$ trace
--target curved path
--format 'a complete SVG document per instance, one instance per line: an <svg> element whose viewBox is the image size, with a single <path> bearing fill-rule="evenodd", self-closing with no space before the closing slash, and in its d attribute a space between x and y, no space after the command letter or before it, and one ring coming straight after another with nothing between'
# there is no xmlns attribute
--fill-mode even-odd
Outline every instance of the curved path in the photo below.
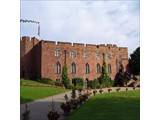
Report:
<svg viewBox="0 0 160 120"><path fill-rule="evenodd" d="M64 95L67 94L70 100L71 95L71 91L70 91L68 92L67 92L56 95L41 99L37 100L27 103L28 107L28 108L30 111L30 119L28 120L48 120L47 115L50 109L51 109L51 105L52 101L53 101L55 109L59 114L60 112L60 118L57 120L63 120L66 118L63 116L63 112L60 107L61 103L65 102ZM21 104L20 107L21 111L20 109L20 114L21 120L22 120L22 114L24 113L25 109L25 104ZM121 87L120 91L125 91L126 89L125 87ZM112 92L115 92L116 91L116 87L114 87L113 89L112 87ZM108 92L107 88L103 88L104 92ZM128 86L128 90L133 90L133 88L129 88ZM138 89L140 88L135 88Z"/></svg>

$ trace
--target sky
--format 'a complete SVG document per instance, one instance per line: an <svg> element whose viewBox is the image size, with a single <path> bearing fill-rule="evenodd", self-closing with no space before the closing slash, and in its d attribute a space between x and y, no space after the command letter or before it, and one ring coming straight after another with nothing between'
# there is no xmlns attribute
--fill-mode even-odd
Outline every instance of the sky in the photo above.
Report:
<svg viewBox="0 0 160 120"><path fill-rule="evenodd" d="M130 55L136 48L140 46L140 30L139 21L140 17L139 12L140 11L139 4L139 0L98 0L100 1L94 0L70 0L66 1L60 0L61 1L55 0L46 0L48 1L38 0L34 1L30 0L21 0L21 19L34 20L40 22L40 38L37 34L38 29L38 25L33 23L21 23L21 36L28 36L32 37L34 36L41 39L46 40L73 42L93 44L116 44L121 47L127 47Z"/></svg>

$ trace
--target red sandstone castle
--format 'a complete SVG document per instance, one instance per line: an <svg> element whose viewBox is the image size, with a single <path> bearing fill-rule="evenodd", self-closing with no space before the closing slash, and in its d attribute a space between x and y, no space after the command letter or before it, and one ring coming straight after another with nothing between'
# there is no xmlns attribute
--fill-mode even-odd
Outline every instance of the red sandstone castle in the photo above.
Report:
<svg viewBox="0 0 160 120"><path fill-rule="evenodd" d="M32 37L34 38L26 37L22 37L20 43L20 63L21 61L20 70L21 78L34 79L45 78L49 78L55 80L61 80L61 76L62 70L63 65L66 64L68 69L68 75L70 79L74 78L75 77L81 77L85 80L92 80L95 78L99 77L101 73L101 69L103 61L104 60L106 61L108 69L108 73L112 80L113 80L115 76L119 69L120 64L124 65L124 70L128 69L127 68L128 62L128 49L125 47L117 47L116 45L106 44L108 45L103 44L97 45L90 44L72 43L74 44L67 42L60 42L41 40L36 39L38 38Z"/></svg>

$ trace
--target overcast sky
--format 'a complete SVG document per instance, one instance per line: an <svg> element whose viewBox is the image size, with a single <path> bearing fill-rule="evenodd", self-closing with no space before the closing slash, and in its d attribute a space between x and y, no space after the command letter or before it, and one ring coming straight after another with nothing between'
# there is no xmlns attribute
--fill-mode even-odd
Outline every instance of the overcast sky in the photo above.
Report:
<svg viewBox="0 0 160 120"><path fill-rule="evenodd" d="M129 54L133 52L139 45L139 35L140 37L139 30L139 0L119 0L97 1L89 1L91 0L83 1L57 1L52 0L46 1L39 0L35 1L21 1L21 19L25 19L39 21L41 30L40 38L46 40L60 41L75 42L95 44L117 44L118 46L127 47L129 48ZM29 23L30 24L21 23L21 36L34 36L38 37L37 34L37 24Z"/></svg>

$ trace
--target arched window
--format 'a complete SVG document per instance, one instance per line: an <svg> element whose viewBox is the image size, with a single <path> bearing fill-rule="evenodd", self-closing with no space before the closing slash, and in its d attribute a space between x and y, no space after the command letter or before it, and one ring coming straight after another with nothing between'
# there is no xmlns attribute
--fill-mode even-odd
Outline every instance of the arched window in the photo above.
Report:
<svg viewBox="0 0 160 120"><path fill-rule="evenodd" d="M109 74L112 73L111 65L109 63L108 65L108 72Z"/></svg>
<svg viewBox="0 0 160 120"><path fill-rule="evenodd" d="M89 74L90 72L89 64L87 62L86 64L86 74Z"/></svg>
<svg viewBox="0 0 160 120"><path fill-rule="evenodd" d="M101 73L101 68L99 63L97 63L97 73Z"/></svg>
<svg viewBox="0 0 160 120"><path fill-rule="evenodd" d="M72 74L76 74L76 64L73 62L71 65L71 72Z"/></svg>
<svg viewBox="0 0 160 120"><path fill-rule="evenodd" d="M61 64L58 62L57 61L55 68L55 70L56 74L60 74L61 72Z"/></svg>

